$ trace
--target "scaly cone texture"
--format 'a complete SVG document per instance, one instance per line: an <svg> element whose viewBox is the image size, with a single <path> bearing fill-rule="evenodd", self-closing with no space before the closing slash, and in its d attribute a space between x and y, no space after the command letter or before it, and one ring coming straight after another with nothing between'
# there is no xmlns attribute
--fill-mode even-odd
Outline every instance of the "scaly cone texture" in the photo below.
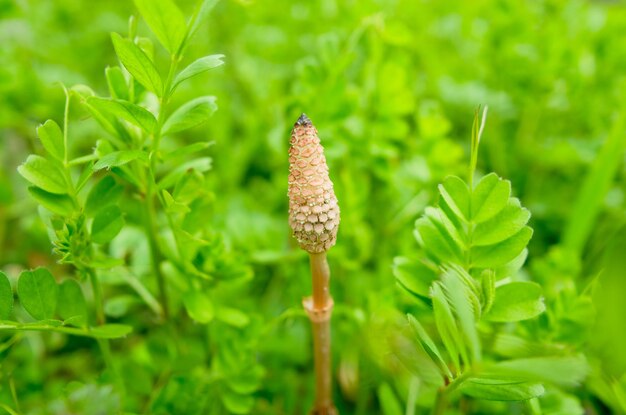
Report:
<svg viewBox="0 0 626 415"><path fill-rule="evenodd" d="M295 124L291 134L289 157L290 166L289 183L289 222L300 247L310 253L323 253L335 245L340 218L340 211L331 181L329 177L328 168L316 129L306 115L302 114Z"/></svg>

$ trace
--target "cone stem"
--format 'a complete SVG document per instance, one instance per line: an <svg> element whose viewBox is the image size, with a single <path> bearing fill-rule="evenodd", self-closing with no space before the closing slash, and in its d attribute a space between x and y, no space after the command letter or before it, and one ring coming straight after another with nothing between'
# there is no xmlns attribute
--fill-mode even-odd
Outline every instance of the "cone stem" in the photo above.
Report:
<svg viewBox="0 0 626 415"><path fill-rule="evenodd" d="M336 415L337 412L332 402L332 373L331 350L330 321L333 305L333 301L330 295L329 288L330 273L325 253L310 254L310 263L312 276L313 296L304 299L303 304L309 316L312 326L316 383L315 401L311 415Z"/></svg>

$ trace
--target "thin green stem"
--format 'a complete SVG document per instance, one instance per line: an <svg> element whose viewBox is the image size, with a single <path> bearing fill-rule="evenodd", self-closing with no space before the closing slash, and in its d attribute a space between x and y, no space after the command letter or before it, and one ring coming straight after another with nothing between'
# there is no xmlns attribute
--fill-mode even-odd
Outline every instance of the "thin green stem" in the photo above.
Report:
<svg viewBox="0 0 626 415"><path fill-rule="evenodd" d="M113 375L119 392L122 398L125 394L125 387L112 355L110 343L108 339L97 338L97 341L102 353L106 365L111 371ZM92 268L88 268L87 273L91 283L94 296L95 307L97 323L100 325L106 324L106 319L104 311L102 291L99 279L96 273Z"/></svg>
<svg viewBox="0 0 626 415"><path fill-rule="evenodd" d="M160 140L162 136L161 132L165 119L167 103L171 94L171 85L179 60L178 54L172 57L164 87L160 101L160 107L157 119L157 126L153 134L152 139L150 161L147 173L147 181L146 204L147 212L145 224L149 240L149 245L151 250L152 266L157 282L161 304L163 309L163 315L166 320L169 318L169 307L166 283L165 278L160 268L163 257L158 242L157 213L155 207L155 198L160 201L156 180L157 161L159 157Z"/></svg>
<svg viewBox="0 0 626 415"><path fill-rule="evenodd" d="M89 277L93 292L94 298L94 303L97 322L98 325L106 324L106 318L104 312L103 303L102 292L98 277L94 270L90 268L86 270Z"/></svg>

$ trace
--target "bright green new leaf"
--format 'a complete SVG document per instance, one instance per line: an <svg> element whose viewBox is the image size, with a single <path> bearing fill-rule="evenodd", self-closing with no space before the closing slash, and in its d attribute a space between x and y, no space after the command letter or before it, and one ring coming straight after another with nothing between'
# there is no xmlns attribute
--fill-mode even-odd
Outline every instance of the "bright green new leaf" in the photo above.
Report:
<svg viewBox="0 0 626 415"><path fill-rule="evenodd" d="M99 211L93 221L91 228L91 238L95 243L102 244L109 242L120 232L124 224L124 219L121 211L118 206L112 205L114 206L109 206Z"/></svg>
<svg viewBox="0 0 626 415"><path fill-rule="evenodd" d="M197 291L188 291L184 296L183 302L189 316L194 320L200 323L206 324L212 321L215 315L214 306L210 298L204 293Z"/></svg>
<svg viewBox="0 0 626 415"><path fill-rule="evenodd" d="M209 70L220 66L224 64L224 54L214 54L216 55L211 55L200 58L193 62L181 71L175 78L172 85L172 91L180 84L186 80Z"/></svg>
<svg viewBox="0 0 626 415"><path fill-rule="evenodd" d="M117 184L114 178L110 176L106 176L101 180L92 188L87 197L85 204L85 215L92 216L103 208L116 203L123 191L123 186Z"/></svg>
<svg viewBox="0 0 626 415"><path fill-rule="evenodd" d="M148 156L145 151L135 150L126 150L122 151L116 151L105 155L93 166L93 170L96 171L105 168L119 167L128 163L135 160L140 160L144 162L148 162Z"/></svg>
<svg viewBox="0 0 626 415"><path fill-rule="evenodd" d="M92 97L87 100L88 104L92 106L101 112L109 113L143 129L146 133L152 133L155 128L157 123L156 119L152 113L142 107L125 100L115 99L108 99L96 97Z"/></svg>
<svg viewBox="0 0 626 415"><path fill-rule="evenodd" d="M87 322L87 308L85 298L82 290L79 284L75 280L67 279L60 284L59 289L59 302L58 300L57 310L60 317L65 320L71 319L73 325L84 326Z"/></svg>
<svg viewBox="0 0 626 415"><path fill-rule="evenodd" d="M442 276L443 285L446 296L449 300L451 306L456 314L461 332L465 340L470 353L468 357L473 362L477 362L481 360L481 346L476 327L476 317L481 312L475 308L480 306L472 287L469 287L465 281L474 281L462 268L453 268L446 271Z"/></svg>
<svg viewBox="0 0 626 415"><path fill-rule="evenodd" d="M188 38L191 38L195 33L199 27L206 19L219 0L199 0L198 4L189 28Z"/></svg>
<svg viewBox="0 0 626 415"><path fill-rule="evenodd" d="M519 232L526 224L530 217L530 212L526 209L522 208L518 199L510 198L505 208L501 210L498 214L489 220L481 223L476 226L473 233L473 237L472 241L474 246L492 245L503 241Z"/></svg>
<svg viewBox="0 0 626 415"><path fill-rule="evenodd" d="M432 287L431 292L433 307L433 311L438 332L451 360L456 372L459 373L461 368L460 361L460 356L463 355L465 363L469 363L465 351L465 347L448 301L444 293L440 282L435 282Z"/></svg>
<svg viewBox="0 0 626 415"><path fill-rule="evenodd" d="M125 100L129 100L129 91L127 83L124 74L119 66L113 66L105 68L105 77L106 77L110 95L115 99Z"/></svg>
<svg viewBox="0 0 626 415"><path fill-rule="evenodd" d="M505 379L495 379L486 377L484 378L472 378L467 380L461 385L459 389L463 394L479 399L502 401L520 401L542 396L545 390L541 384L517 380Z"/></svg>
<svg viewBox="0 0 626 415"><path fill-rule="evenodd" d="M224 390L220 395L222 402L230 414L238 415L242 415L250 413L254 405L254 400L253 396L247 395L242 395L228 390Z"/></svg>
<svg viewBox="0 0 626 415"><path fill-rule="evenodd" d="M212 96L204 96L192 100L178 108L167 120L163 127L163 134L169 134L185 130L199 125L204 122L217 110L216 97Z"/></svg>
<svg viewBox="0 0 626 415"><path fill-rule="evenodd" d="M488 320L499 322L510 322L523 320L532 318L538 315L544 311L545 307L542 296L542 289L538 284L531 282L512 282L496 288L495 299L490 311L483 317Z"/></svg>
<svg viewBox="0 0 626 415"><path fill-rule="evenodd" d="M148 25L160 42L168 51L172 55L176 54L185 38L187 28L185 18L181 11L172 0L134 0L135 4Z"/></svg>
<svg viewBox="0 0 626 415"><path fill-rule="evenodd" d="M514 260L526 247L533 234L532 228L524 226L521 230L511 237L502 242L492 245L476 247L472 249L472 266L478 268L494 268L503 266Z"/></svg>
<svg viewBox="0 0 626 415"><path fill-rule="evenodd" d="M422 217L416 221L416 233L419 237L418 240L425 251L442 263L457 263L463 260L458 246L448 234L441 232L442 226L437 227L430 218Z"/></svg>
<svg viewBox="0 0 626 415"><path fill-rule="evenodd" d="M27 188L32 197L41 205L52 212L62 216L70 216L75 208L74 203L70 197L65 195L49 193L37 187L31 186Z"/></svg>
<svg viewBox="0 0 626 415"><path fill-rule="evenodd" d="M31 271L23 271L20 275L17 286L17 291L21 305L34 319L41 320L52 319L55 313L58 297L58 286L52 274L45 268L38 268Z"/></svg>
<svg viewBox="0 0 626 415"><path fill-rule="evenodd" d="M125 337L132 332L132 327L128 325L118 324L106 324L90 328L90 335L95 338L112 339Z"/></svg>
<svg viewBox="0 0 626 415"><path fill-rule="evenodd" d="M433 341L422 326L412 315L408 314L407 316L409 323L422 347L432 360L438 367L442 375L449 378L453 377L451 372L434 342Z"/></svg>
<svg viewBox="0 0 626 415"><path fill-rule="evenodd" d="M45 150L52 156L59 161L64 161L66 151L64 141L63 132L55 121L51 120L47 120L44 124L40 125L37 129L38 136Z"/></svg>
<svg viewBox="0 0 626 415"><path fill-rule="evenodd" d="M494 216L504 208L509 198L511 191L511 186L510 182L499 178L495 173L490 173L482 178L473 190L471 197L471 221L475 223L483 222Z"/></svg>
<svg viewBox="0 0 626 415"><path fill-rule="evenodd" d="M148 56L136 45L128 39L122 38L118 33L112 33L111 36L116 53L121 62L131 75L141 84L147 89L153 92L160 97L163 92L163 86L161 78L156 68Z"/></svg>
<svg viewBox="0 0 626 415"><path fill-rule="evenodd" d="M219 320L234 327L242 328L248 325L250 321L250 319L248 315L242 311L234 308L226 307L221 307L217 309L215 317Z"/></svg>
<svg viewBox="0 0 626 415"><path fill-rule="evenodd" d="M24 163L17 168L18 172L27 180L36 186L50 193L57 194L66 194L68 191L67 184L62 171L54 164L50 161L38 155L30 155Z"/></svg>
<svg viewBox="0 0 626 415"><path fill-rule="evenodd" d="M442 197L453 212L460 218L465 221L470 221L470 193L467 185L463 180L456 176L448 176L440 186L439 184L439 190Z"/></svg>
<svg viewBox="0 0 626 415"><path fill-rule="evenodd" d="M392 270L398 284L408 292L413 295L421 299L427 299L431 283L436 280L437 274L420 261L410 259L403 257L395 257Z"/></svg>
<svg viewBox="0 0 626 415"><path fill-rule="evenodd" d="M0 271L0 320L4 320L8 319L13 307L14 298L12 288L9 280L6 274Z"/></svg>

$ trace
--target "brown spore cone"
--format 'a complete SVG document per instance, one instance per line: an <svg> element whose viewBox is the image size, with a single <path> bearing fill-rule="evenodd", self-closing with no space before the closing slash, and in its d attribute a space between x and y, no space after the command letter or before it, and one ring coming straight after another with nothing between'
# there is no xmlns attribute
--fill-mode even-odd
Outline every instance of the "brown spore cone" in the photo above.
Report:
<svg viewBox="0 0 626 415"><path fill-rule="evenodd" d="M310 253L323 253L335 245L340 218L340 212L322 146L316 129L306 115L302 114L295 124L291 134L289 156L290 169L288 182L289 210L289 222L294 234L301 248Z"/></svg>

